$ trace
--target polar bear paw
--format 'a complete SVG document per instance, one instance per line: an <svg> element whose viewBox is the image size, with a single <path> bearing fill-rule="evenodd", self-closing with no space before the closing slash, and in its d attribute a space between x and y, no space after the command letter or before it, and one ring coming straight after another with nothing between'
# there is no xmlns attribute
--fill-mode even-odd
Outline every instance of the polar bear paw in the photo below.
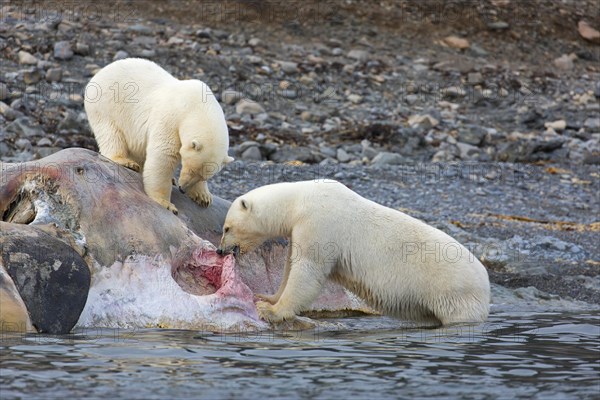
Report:
<svg viewBox="0 0 600 400"><path fill-rule="evenodd" d="M263 301L258 301L256 305L259 317L260 318L268 322L279 322L285 320L291 320L296 316L292 313L287 313L279 311L276 306Z"/></svg>
<svg viewBox="0 0 600 400"><path fill-rule="evenodd" d="M195 202L202 207L209 207L212 203L212 195L210 192L206 191L200 191L194 190L188 193L188 194L191 199Z"/></svg>
<svg viewBox="0 0 600 400"><path fill-rule="evenodd" d="M265 302L267 302L271 304L275 304L277 301L278 300L275 295L257 294L256 293L255 297Z"/></svg>
<svg viewBox="0 0 600 400"><path fill-rule="evenodd" d="M162 199L157 199L159 200L156 200L160 205L168 210L169 210L174 213L172 214L178 215L178 210L173 204L166 200Z"/></svg>
<svg viewBox="0 0 600 400"><path fill-rule="evenodd" d="M127 158L123 157L116 157L112 159L114 162L134 171L139 172L141 171L141 168L139 164Z"/></svg>

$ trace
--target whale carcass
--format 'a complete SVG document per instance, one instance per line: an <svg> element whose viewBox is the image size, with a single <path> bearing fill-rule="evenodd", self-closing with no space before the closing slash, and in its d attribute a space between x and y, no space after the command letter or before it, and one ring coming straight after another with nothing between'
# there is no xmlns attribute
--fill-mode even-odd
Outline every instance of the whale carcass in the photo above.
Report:
<svg viewBox="0 0 600 400"><path fill-rule="evenodd" d="M0 290L2 305L0 329L64 333L75 327L161 327L218 331L267 329L269 325L258 319L254 302L254 293L275 293L281 279L287 244L283 242L267 243L258 250L237 260L231 255L223 257L216 254L214 244L218 242L229 203L217 197L209 208L201 208L175 189L172 194L172 201L180 212L177 216L153 201L144 193L141 177L138 173L122 167L90 150L73 148L64 150L40 160L24 163L2 163L0 173ZM362 302L339 286L329 283L324 293L313 305L311 314L339 315L351 311L369 311Z"/></svg>

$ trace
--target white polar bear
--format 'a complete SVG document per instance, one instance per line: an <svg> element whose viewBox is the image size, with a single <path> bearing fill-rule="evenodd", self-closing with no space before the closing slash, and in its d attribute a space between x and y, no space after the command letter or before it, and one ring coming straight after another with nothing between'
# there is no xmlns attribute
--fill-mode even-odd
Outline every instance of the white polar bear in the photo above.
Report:
<svg viewBox="0 0 600 400"><path fill-rule="evenodd" d="M114 62L103 68L89 81L85 93L85 109L101 154L120 164L137 171L143 170L144 187L147 194L167 209L177 213L175 206L170 202L172 179L177 166L181 162L182 166L179 182L180 190L185 191L192 200L205 207L211 204L212 198L207 185L207 180L220 170L224 164L234 161L227 154L229 143L228 129L222 109L208 86L199 80L178 80L152 61L136 58L130 58Z"/></svg>
<svg viewBox="0 0 600 400"><path fill-rule="evenodd" d="M429 326L483 322L489 314L490 286L487 271L474 255L447 234L403 213L380 205L360 196L336 181L321 180L290 183L279 183L258 188L236 199L232 204L226 217L219 252L249 252L268 239L286 237L291 239L282 285L274 296L259 295L257 306L261 318L273 322L292 318L315 300L327 278L334 280L364 299L374 308L396 317L417 321Z"/></svg>

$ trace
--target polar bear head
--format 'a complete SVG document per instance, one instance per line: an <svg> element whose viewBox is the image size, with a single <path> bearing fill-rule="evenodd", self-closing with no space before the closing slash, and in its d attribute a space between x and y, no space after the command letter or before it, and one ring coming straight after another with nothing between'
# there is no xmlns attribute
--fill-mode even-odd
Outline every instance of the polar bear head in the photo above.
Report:
<svg viewBox="0 0 600 400"><path fill-rule="evenodd" d="M219 249L217 250L219 254L232 253L246 253L253 250L267 240L273 237L268 226L269 219L262 216L260 201L254 201L251 191L249 193L236 199L231 205L226 217L223 229L223 234Z"/></svg>
<svg viewBox="0 0 600 400"><path fill-rule="evenodd" d="M183 141L180 153L182 167L179 179L179 185L181 189L185 191L191 188L199 181L206 181L221 170L225 164L232 162L234 159L227 155L227 145L222 148L215 148L213 143L203 144L199 136L188 141Z"/></svg>
<svg viewBox="0 0 600 400"><path fill-rule="evenodd" d="M206 181L221 170L224 165L234 160L228 156L229 140L228 127L221 107L208 87L200 81L195 80L181 81L178 87L180 96L178 108L183 115L178 126L178 134L181 145L179 153L182 165L179 181L180 188L185 191L200 181Z"/></svg>

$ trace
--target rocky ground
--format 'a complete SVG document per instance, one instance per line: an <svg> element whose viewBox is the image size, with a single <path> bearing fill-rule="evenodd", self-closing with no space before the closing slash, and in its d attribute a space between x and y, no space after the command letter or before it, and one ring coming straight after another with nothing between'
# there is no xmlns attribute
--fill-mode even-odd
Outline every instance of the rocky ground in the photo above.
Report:
<svg viewBox="0 0 600 400"><path fill-rule="evenodd" d="M338 179L369 198L427 220L470 245L476 254L484 258L494 281L510 287L532 286L544 292L600 304L599 198L600 174L600 55L599 10L595 1L505 0L475 1L333 1L317 2L271 2L121 1L98 4L83 2L5 2L0 5L0 160L14 163L40 158L67 147L78 146L98 150L83 109L84 86L95 72L113 60L132 56L152 59L179 78L198 78L208 83L223 106L230 129L232 153L238 160L212 182L212 192L230 199L261 184L319 176ZM114 91L116 102L135 98L135 93L120 85Z"/></svg>

